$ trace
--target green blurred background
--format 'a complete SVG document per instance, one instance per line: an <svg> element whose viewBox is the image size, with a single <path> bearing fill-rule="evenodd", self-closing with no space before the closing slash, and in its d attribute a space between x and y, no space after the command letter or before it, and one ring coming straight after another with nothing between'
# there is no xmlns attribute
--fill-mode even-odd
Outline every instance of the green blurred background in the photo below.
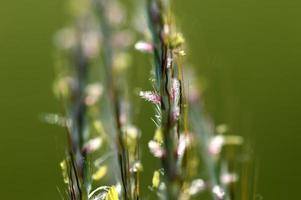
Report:
<svg viewBox="0 0 301 200"><path fill-rule="evenodd" d="M208 86L205 94L207 109L216 122L229 124L232 132L244 136L252 148L253 156L259 169L258 188L257 198L271 200L298 199L301 175L301 126L299 121L301 116L301 89L300 85L301 71L301 2L296 0L184 0L175 2L178 22L187 39L188 45L188 59L196 68L199 74L206 78ZM52 200L60 198L57 188L62 188L61 174L58 164L63 156L62 141L64 137L62 128L40 123L39 114L58 111L59 105L52 95L51 87L53 78L53 54L52 34L66 23L63 0L21 0L19 1L2 1L0 8L0 89L2 93L0 100L0 191L1 199L9 199ZM146 115L150 116L152 112L149 108ZM151 121L145 120L148 128Z"/></svg>

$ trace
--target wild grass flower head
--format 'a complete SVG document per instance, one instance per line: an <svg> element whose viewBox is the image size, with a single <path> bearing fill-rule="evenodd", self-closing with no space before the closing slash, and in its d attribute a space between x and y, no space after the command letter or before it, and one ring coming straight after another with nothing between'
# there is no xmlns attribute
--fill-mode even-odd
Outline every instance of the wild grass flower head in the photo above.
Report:
<svg viewBox="0 0 301 200"><path fill-rule="evenodd" d="M148 191L155 195L157 199L168 200L177 199L181 200L198 199L209 193L213 200L230 199L236 199L232 189L240 180L240 173L235 171L234 161L226 156L227 147L237 147L243 145L243 137L235 135L230 135L228 127L224 125L215 127L204 110L202 93L193 74L185 71L192 71L184 60L185 52L185 38L176 25L169 0L146 0L146 8L140 9L147 16L146 20L137 26L138 31L127 25L130 17L122 2L118 0L98 0L88 1L82 0L74 1L70 0L70 15L74 21L56 34L55 41L57 48L57 61L56 72L57 76L54 86L54 90L56 95L62 103L65 116L51 115L44 118L51 123L63 125L67 134L66 156L60 164L66 186L66 198L74 200L120 200L137 200L149 197L141 187L142 183L149 182ZM155 129L152 139L143 144L141 138L148 134L143 132L136 123L133 116L133 107L128 86L128 73L131 73L130 66L135 63L130 48L134 48L152 59L152 73L151 78L152 90L143 90L139 92L140 98L151 103L155 111L154 117L148 121L153 120ZM153 171L153 176L151 180L145 180L143 175L149 166L143 162L141 150L148 148L152 155L161 163L160 168ZM141 26L147 23L148 27Z"/></svg>

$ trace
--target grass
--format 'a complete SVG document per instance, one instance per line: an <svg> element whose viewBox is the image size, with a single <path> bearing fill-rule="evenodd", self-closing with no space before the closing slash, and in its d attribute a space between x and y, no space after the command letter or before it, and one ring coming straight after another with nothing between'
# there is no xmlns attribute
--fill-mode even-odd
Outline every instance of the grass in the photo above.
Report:
<svg viewBox="0 0 301 200"><path fill-rule="evenodd" d="M201 92L197 79L191 69L186 67L185 60L185 40L182 33L178 31L169 1L157 0L147 0L145 8L139 11L145 13L147 26L138 28L128 27L125 5L116 0L96 0L92 1L78 0L69 0L70 24L56 34L57 55L56 60L56 78L54 86L54 93L62 103L62 110L64 117L51 116L50 121L54 121L65 128L68 143L66 145L66 157L60 164L66 186L65 191L61 193L63 199L81 200L100 199L112 200L121 199L127 200L148 199L149 195L140 191L145 190L156 195L158 199L177 199L181 200L196 199L247 199L251 198L249 193L248 172L242 181L236 157L240 155L243 138L228 134L228 129L226 125L220 125L215 127L204 111ZM150 80L153 86L153 91L140 91L138 96L154 105L155 115L152 120L156 126L153 139L146 144L141 143L142 132L137 128L140 124L133 124L132 114L133 102L128 94L128 83L127 74L131 72L129 66L133 57L131 51L133 47L152 58L152 64L153 68ZM155 170L148 189L140 188L143 177L143 169L149 167L141 162L141 150L143 145L147 145L150 151L161 163L161 168ZM134 42L139 30L144 39Z"/></svg>

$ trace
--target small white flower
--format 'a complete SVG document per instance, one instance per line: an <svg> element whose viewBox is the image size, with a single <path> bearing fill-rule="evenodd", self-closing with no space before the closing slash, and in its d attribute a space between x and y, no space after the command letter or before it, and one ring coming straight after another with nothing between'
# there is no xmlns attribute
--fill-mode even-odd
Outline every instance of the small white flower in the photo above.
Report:
<svg viewBox="0 0 301 200"><path fill-rule="evenodd" d="M101 96L103 92L103 88L101 84L99 83L95 83L88 85L86 88L86 94L87 94L85 98L85 103L90 106L95 104L99 99Z"/></svg>
<svg viewBox="0 0 301 200"><path fill-rule="evenodd" d="M164 150L160 143L157 142L153 140L151 140L148 144L148 146L152 154L156 157L161 158L164 154Z"/></svg>
<svg viewBox="0 0 301 200"><path fill-rule="evenodd" d="M202 191L204 191L204 190L206 186L205 182L201 179L195 179L197 180L193 180L189 189L189 193L190 195L194 195Z"/></svg>
<svg viewBox="0 0 301 200"><path fill-rule="evenodd" d="M152 44L147 42L141 41L137 42L135 45L135 49L139 51L148 53L152 53L154 48Z"/></svg>
<svg viewBox="0 0 301 200"><path fill-rule="evenodd" d="M143 168L141 162L139 161L135 161L132 165L131 169L130 167L130 172L135 172L142 171Z"/></svg>
<svg viewBox="0 0 301 200"><path fill-rule="evenodd" d="M178 156L183 156L185 152L185 150L189 144L190 142L190 141L189 137L183 134L181 134L179 140L177 151Z"/></svg>
<svg viewBox="0 0 301 200"><path fill-rule="evenodd" d="M97 137L97 138L92 139L87 142L83 147L82 151L87 153L91 153L95 151L102 145L102 141L101 138Z"/></svg>
<svg viewBox="0 0 301 200"><path fill-rule="evenodd" d="M222 174L221 177L221 182L224 184L229 184L237 181L238 179L238 178L237 174L233 173L224 173L226 174Z"/></svg>
<svg viewBox="0 0 301 200"><path fill-rule="evenodd" d="M209 143L208 150L211 155L216 155L220 153L223 145L224 145L224 137L220 135L219 135L212 137Z"/></svg>
<svg viewBox="0 0 301 200"><path fill-rule="evenodd" d="M136 139L139 135L139 131L135 126L131 125L126 125L128 126L123 127L123 130L127 135L129 137L132 139Z"/></svg>
<svg viewBox="0 0 301 200"><path fill-rule="evenodd" d="M243 143L243 139L241 136L229 135L224 136L222 135L218 135L213 137L212 137L209 143L208 150L211 155L216 155L220 153L224 145L240 145Z"/></svg>
<svg viewBox="0 0 301 200"><path fill-rule="evenodd" d="M223 199L224 195L225 197L225 192L220 186L216 185L212 188L212 191L216 196L218 199Z"/></svg>

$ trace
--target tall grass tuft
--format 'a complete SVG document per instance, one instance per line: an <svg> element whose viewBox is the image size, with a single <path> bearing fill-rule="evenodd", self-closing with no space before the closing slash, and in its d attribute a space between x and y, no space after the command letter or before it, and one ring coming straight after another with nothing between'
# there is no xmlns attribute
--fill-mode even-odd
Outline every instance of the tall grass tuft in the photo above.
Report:
<svg viewBox="0 0 301 200"><path fill-rule="evenodd" d="M181 200L196 199L248 199L252 196L248 193L250 187L247 181L248 175L242 180L240 175L243 170L236 168L238 152L243 141L242 137L228 134L228 129L226 125L214 126L205 113L203 108L201 90L192 69L188 68L185 62L185 40L183 35L177 28L169 0L145 0L145 8L138 10L146 16L147 27L139 26L135 28L129 27L130 21L122 1L114 0L68 0L70 21L69 25L58 32L55 37L55 43L57 47L56 58L56 78L54 86L54 93L61 102L64 117L50 115L47 119L64 127L66 131L67 140L66 149L66 156L60 164L66 188L61 194L63 199L82 200L114 200L121 199L128 200L149 199L149 193L154 193L158 199L170 200L177 199ZM143 144L140 139L143 135L132 120L133 106L129 92L127 75L133 58L131 52L132 47L152 57L152 66L151 82L153 86L153 91L139 91L139 97L153 104L155 111L154 123L156 127L153 138L148 144ZM150 188L141 188L143 169L148 166L141 162L141 151L147 145L152 155L160 160L162 167L154 171L152 180L148 180ZM144 39L133 43L138 32L142 33ZM230 156L226 150L229 146L235 153ZM138 25L144 24L141 18ZM137 0L137 5L142 3Z"/></svg>

